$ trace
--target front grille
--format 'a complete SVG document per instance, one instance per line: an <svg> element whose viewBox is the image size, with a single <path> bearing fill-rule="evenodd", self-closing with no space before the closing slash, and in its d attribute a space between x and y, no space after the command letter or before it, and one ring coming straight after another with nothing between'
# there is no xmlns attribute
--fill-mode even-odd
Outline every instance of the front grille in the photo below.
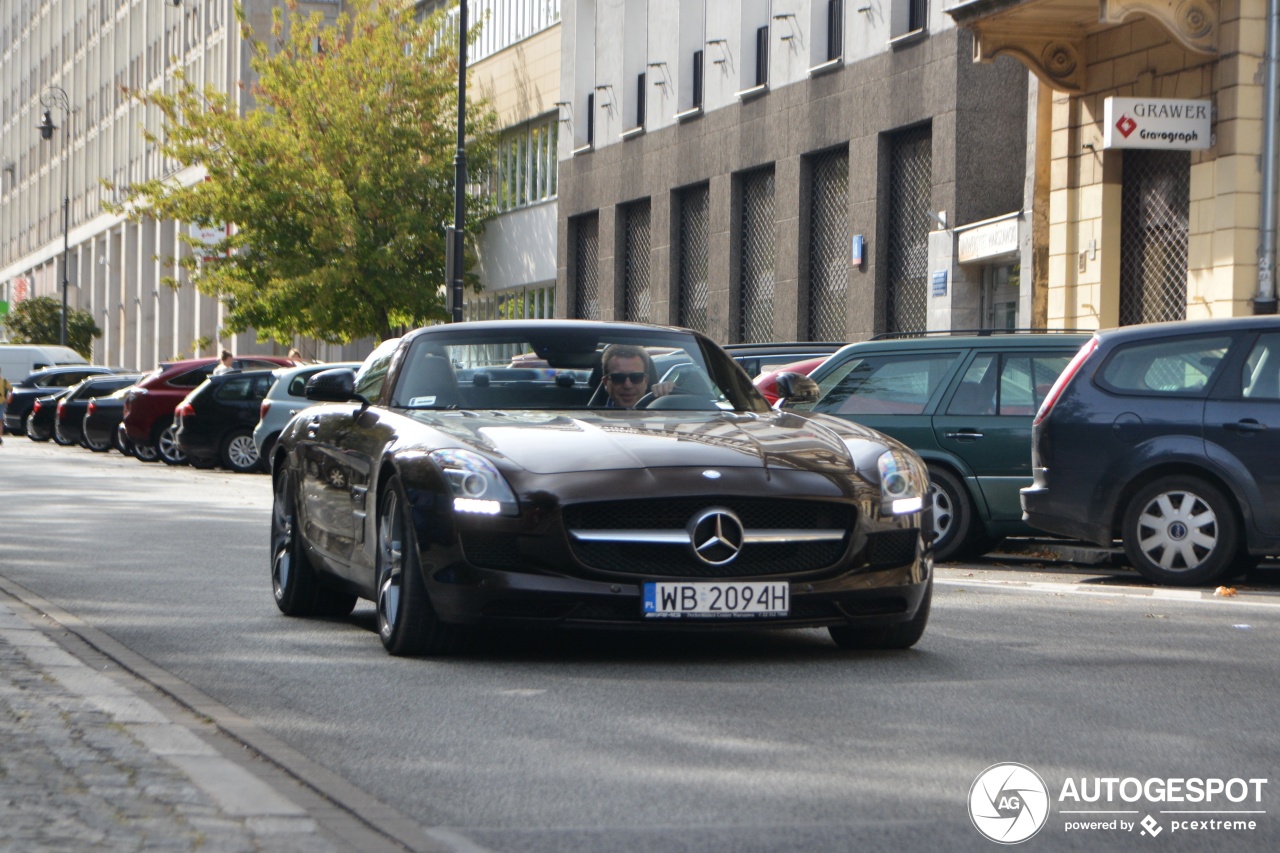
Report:
<svg viewBox="0 0 1280 853"><path fill-rule="evenodd" d="M723 578L806 573L832 566L840 560L847 546L847 537L833 541L768 543L748 542L736 559L724 565L710 565L695 556L687 544L576 540L569 537L576 558L592 569L656 577ZM851 505L815 501L747 499L715 497L654 500L625 500L568 506L564 510L565 527L570 531L609 530L684 531L690 520L701 511L713 506L731 509L741 520L745 530L850 530L856 514Z"/></svg>
<svg viewBox="0 0 1280 853"><path fill-rule="evenodd" d="M816 501L710 497L623 500L573 505L564 508L565 527L572 530L629 529L684 529L694 515L703 510L715 506L730 509L740 518L747 529L848 529L854 521L854 509L851 505Z"/></svg>
<svg viewBox="0 0 1280 853"><path fill-rule="evenodd" d="M874 568L905 565L912 562L916 556L917 541L919 537L918 529L903 530L869 534L865 560Z"/></svg>

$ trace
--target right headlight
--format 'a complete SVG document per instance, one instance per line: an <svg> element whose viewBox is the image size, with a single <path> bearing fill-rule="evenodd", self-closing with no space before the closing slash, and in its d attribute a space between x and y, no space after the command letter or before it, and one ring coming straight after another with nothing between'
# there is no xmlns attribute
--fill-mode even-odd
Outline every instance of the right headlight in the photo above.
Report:
<svg viewBox="0 0 1280 853"><path fill-rule="evenodd" d="M879 471L883 514L894 515L912 513L921 511L928 493L928 482L927 473L922 465L900 450L887 450L878 458L877 465Z"/></svg>
<svg viewBox="0 0 1280 853"><path fill-rule="evenodd" d="M488 459L471 451L459 449L443 449L432 452L430 456L442 471L453 495L453 508L457 512L491 515L518 515L518 505L515 495L503 476Z"/></svg>

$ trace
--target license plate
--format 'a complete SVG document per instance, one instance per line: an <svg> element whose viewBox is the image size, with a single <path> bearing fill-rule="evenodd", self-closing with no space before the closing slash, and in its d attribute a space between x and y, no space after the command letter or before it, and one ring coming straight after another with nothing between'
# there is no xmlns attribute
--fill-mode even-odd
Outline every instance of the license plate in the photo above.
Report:
<svg viewBox="0 0 1280 853"><path fill-rule="evenodd" d="M789 612L789 583L782 581L769 582L648 582L644 584L643 615L647 618L745 618L786 616Z"/></svg>

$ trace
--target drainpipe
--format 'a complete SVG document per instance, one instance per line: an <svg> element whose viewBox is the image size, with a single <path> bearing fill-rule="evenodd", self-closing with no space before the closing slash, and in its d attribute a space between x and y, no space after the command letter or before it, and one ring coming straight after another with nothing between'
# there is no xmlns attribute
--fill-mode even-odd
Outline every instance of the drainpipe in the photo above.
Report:
<svg viewBox="0 0 1280 853"><path fill-rule="evenodd" d="M1253 303L1254 314L1276 314L1277 300L1275 284L1276 221L1277 111L1277 65L1280 60L1280 0L1268 0L1266 45L1264 77L1264 118L1262 146L1260 232L1258 287Z"/></svg>

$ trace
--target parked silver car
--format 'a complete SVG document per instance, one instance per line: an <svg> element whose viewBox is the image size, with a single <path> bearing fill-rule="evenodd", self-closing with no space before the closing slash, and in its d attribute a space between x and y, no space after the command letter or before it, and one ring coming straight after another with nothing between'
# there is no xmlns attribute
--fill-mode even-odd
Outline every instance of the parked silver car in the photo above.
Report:
<svg viewBox="0 0 1280 853"><path fill-rule="evenodd" d="M337 362L312 364L274 370L276 380L261 405L259 422L253 433L253 440L262 459L270 459L269 453L284 427L297 412L314 404L305 398L304 391L307 380L318 372L335 368L359 369L361 362Z"/></svg>

